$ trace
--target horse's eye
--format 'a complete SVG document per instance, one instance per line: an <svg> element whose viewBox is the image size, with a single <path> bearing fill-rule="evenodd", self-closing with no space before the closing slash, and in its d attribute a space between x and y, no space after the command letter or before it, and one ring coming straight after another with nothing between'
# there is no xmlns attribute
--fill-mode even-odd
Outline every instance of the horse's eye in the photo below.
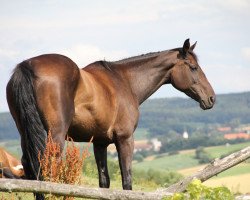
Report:
<svg viewBox="0 0 250 200"><path fill-rule="evenodd" d="M189 64L189 66L192 71L196 71L198 68L198 66L197 65Z"/></svg>
<svg viewBox="0 0 250 200"><path fill-rule="evenodd" d="M198 66L190 63L191 62L186 61L185 64L187 64L190 68L192 71L196 71L198 68Z"/></svg>

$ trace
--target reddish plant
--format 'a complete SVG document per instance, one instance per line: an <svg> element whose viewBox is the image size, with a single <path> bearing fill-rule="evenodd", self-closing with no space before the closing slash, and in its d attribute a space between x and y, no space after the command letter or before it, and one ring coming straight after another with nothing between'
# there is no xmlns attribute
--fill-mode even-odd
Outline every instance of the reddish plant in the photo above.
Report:
<svg viewBox="0 0 250 200"><path fill-rule="evenodd" d="M53 141L50 130L49 131L45 150L42 157L40 153L39 154L40 172L42 176L44 181L56 182L57 183L76 184L80 184L82 173L81 175L83 165L86 158L90 155L88 150L89 146L93 139L92 137L87 147L80 152L80 147L77 147L71 138L67 136L67 142L65 152L61 153L59 144ZM64 199L70 200L75 198L71 197L64 197ZM57 197L53 196L52 199ZM50 198L51 200L51 195Z"/></svg>

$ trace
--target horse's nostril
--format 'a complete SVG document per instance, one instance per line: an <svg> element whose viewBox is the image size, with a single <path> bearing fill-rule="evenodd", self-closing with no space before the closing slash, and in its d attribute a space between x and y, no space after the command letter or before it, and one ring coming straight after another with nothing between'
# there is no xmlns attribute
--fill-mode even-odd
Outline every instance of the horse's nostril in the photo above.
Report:
<svg viewBox="0 0 250 200"><path fill-rule="evenodd" d="M209 99L212 104L216 103L215 102L215 96L211 96Z"/></svg>

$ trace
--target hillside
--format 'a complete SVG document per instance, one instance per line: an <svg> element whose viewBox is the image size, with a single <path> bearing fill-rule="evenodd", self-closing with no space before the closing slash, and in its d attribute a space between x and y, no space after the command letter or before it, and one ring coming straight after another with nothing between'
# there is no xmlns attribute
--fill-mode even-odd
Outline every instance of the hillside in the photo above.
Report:
<svg viewBox="0 0 250 200"><path fill-rule="evenodd" d="M10 114L11 113L0 113L0 141L5 140L11 139L15 139L19 138L19 135L16 126L12 117Z"/></svg>
<svg viewBox="0 0 250 200"><path fill-rule="evenodd" d="M205 133L209 133L215 126L224 125L236 126L242 124L250 123L250 92L246 92L244 93L227 94L221 95L217 95L216 103L213 109L205 111L201 110L196 102L188 98L171 98L151 99L146 101L140 108L141 115L138 127L146 129L150 132L146 137L152 137L174 133L182 133L185 129L189 132L195 132L199 131ZM0 140L7 139L12 139L19 138L15 125L11 116L9 113L0 113Z"/></svg>
<svg viewBox="0 0 250 200"><path fill-rule="evenodd" d="M244 92L246 93L229 94L221 95L217 95L216 99L216 103L213 109L204 111L199 107L198 103L190 99L186 98L171 98L153 99L145 102L141 107L141 116L140 120L139 127L148 128L151 135L156 135L167 134L173 132L181 133L185 130L189 132L201 131L204 133L206 133L216 126L221 125L229 125L233 127L242 124L246 124L250 122L250 92Z"/></svg>

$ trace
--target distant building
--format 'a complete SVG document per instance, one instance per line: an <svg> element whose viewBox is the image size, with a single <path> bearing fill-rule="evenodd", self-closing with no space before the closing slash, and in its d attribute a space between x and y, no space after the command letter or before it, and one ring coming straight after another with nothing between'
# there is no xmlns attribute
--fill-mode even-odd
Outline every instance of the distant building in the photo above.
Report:
<svg viewBox="0 0 250 200"><path fill-rule="evenodd" d="M246 127L241 128L242 131L248 133L246 134L250 134L250 126L246 126Z"/></svg>
<svg viewBox="0 0 250 200"><path fill-rule="evenodd" d="M155 151L159 151L162 145L161 141L160 141L156 138L151 139L153 140L138 140L134 142L134 154L135 152L146 151L152 150ZM112 154L114 154L116 152L116 148L114 144L111 144L109 145L107 150Z"/></svg>
<svg viewBox="0 0 250 200"><path fill-rule="evenodd" d="M227 126L229 127L220 127L216 129L220 132L230 132L232 130L231 127Z"/></svg>
<svg viewBox="0 0 250 200"><path fill-rule="evenodd" d="M134 144L134 152L140 151L139 152L143 150L148 151L152 149L153 149L153 145L151 143L150 144L148 140L137 140L139 141L135 141Z"/></svg>
<svg viewBox="0 0 250 200"><path fill-rule="evenodd" d="M244 133L228 133L230 134L226 134L225 133L224 138L229 140L240 139L247 139L245 140L250 139L250 134Z"/></svg>
<svg viewBox="0 0 250 200"><path fill-rule="evenodd" d="M160 151L160 149L162 145L161 141L160 141L156 138L155 138L151 140L151 142L153 145L153 150L156 151Z"/></svg>
<svg viewBox="0 0 250 200"><path fill-rule="evenodd" d="M189 135L187 131L184 131L183 133L183 137L184 139L188 139L189 137Z"/></svg>

